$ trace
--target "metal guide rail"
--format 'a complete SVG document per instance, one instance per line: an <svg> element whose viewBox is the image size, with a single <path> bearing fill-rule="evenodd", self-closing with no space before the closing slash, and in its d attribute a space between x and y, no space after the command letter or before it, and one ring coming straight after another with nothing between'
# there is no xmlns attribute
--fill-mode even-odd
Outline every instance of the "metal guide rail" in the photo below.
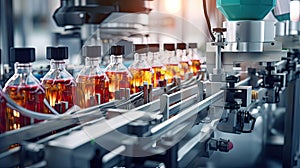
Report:
<svg viewBox="0 0 300 168"><path fill-rule="evenodd" d="M229 151L230 141L219 140L212 140L214 130L220 119L223 113L223 108L214 108L214 103L223 100L224 95L224 91L222 90L206 98L204 96L204 89L205 87L201 81L196 79L192 79L183 83L179 86L168 86L164 88L155 89L149 94L158 98L148 103L143 104L144 96L136 108L130 100L130 99L138 96L138 94L131 96L129 100L120 100L78 111L72 114L53 119L17 130L11 131L0 135L0 165L25 167L26 166L38 165L50 167L89 167L94 164L93 159L100 160L102 167L121 166L131 167L138 164L146 164L155 165L159 163L163 163L168 167L185 167L191 157L195 157L195 150L197 155L208 157L214 151L209 148L210 144L220 144L218 148L216 145L214 150L220 150ZM249 82L249 77L246 79L236 85L243 85Z"/></svg>

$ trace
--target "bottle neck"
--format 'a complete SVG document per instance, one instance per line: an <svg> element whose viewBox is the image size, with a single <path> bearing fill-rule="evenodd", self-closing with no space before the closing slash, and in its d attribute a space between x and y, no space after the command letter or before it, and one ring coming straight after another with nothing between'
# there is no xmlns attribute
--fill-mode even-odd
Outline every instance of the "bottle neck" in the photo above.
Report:
<svg viewBox="0 0 300 168"><path fill-rule="evenodd" d="M153 59L152 58L151 66L163 66L162 60L160 52L155 52L151 53L153 55L151 55Z"/></svg>
<svg viewBox="0 0 300 168"><path fill-rule="evenodd" d="M98 57L95 58L91 57L86 57L85 61L85 65L88 66L96 67L99 66L100 60L100 58Z"/></svg>
<svg viewBox="0 0 300 168"><path fill-rule="evenodd" d="M199 58L198 54L197 53L197 48L189 48L189 53L188 51L190 59L194 59L193 60L195 59L198 60Z"/></svg>
<svg viewBox="0 0 300 168"><path fill-rule="evenodd" d="M15 63L15 73L20 74L28 74L32 72L32 64L30 63Z"/></svg>
<svg viewBox="0 0 300 168"><path fill-rule="evenodd" d="M152 54L153 58L153 60L160 60L160 56L159 52L153 52L153 56Z"/></svg>
<svg viewBox="0 0 300 168"><path fill-rule="evenodd" d="M123 60L122 55L111 55L111 63L116 64L122 64Z"/></svg>
<svg viewBox="0 0 300 168"><path fill-rule="evenodd" d="M187 53L185 49L181 50L183 49L177 49L176 51L176 55L180 57L186 56L186 52Z"/></svg>
<svg viewBox="0 0 300 168"><path fill-rule="evenodd" d="M64 70L65 68L65 61L63 60L51 60L50 65L51 63L51 69L57 69Z"/></svg>
<svg viewBox="0 0 300 168"><path fill-rule="evenodd" d="M172 57L176 56L175 53L175 51L170 51L166 50L165 53L166 57Z"/></svg>
<svg viewBox="0 0 300 168"><path fill-rule="evenodd" d="M140 53L142 54L137 53L134 55L135 59L134 57L135 61L139 61L139 62L147 60L146 59L146 53Z"/></svg>

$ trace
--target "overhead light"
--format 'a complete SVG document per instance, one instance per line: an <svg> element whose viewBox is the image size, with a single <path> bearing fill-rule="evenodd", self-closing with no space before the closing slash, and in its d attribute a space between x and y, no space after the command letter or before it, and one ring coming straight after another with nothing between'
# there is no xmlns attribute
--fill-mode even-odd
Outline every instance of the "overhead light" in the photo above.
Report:
<svg viewBox="0 0 300 168"><path fill-rule="evenodd" d="M181 8L181 0L165 0L165 8L168 13L176 13L180 12Z"/></svg>

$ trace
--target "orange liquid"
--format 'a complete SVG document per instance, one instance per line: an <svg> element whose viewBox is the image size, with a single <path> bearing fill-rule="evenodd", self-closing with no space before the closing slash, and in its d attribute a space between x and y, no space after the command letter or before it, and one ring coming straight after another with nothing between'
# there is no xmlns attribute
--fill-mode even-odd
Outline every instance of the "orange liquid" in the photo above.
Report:
<svg viewBox="0 0 300 168"><path fill-rule="evenodd" d="M109 84L104 75L98 76L94 75L94 76L81 75L76 79L78 80L76 90L77 88L77 93L76 97L77 99L77 103L81 108L85 108L108 102L109 100L109 91L108 86Z"/></svg>
<svg viewBox="0 0 300 168"><path fill-rule="evenodd" d="M173 78L176 76L178 76L179 78L180 74L180 66L179 68L178 64L166 64L166 69L165 78L167 81L167 83L171 83L173 82Z"/></svg>
<svg viewBox="0 0 300 168"><path fill-rule="evenodd" d="M19 105L27 109L38 112L45 113L45 110L43 101L45 97L45 95L44 91L41 86L36 85L34 86L8 86L5 91L11 99L12 99ZM2 129L1 132L18 129L25 126L38 122L38 120L34 120L28 117L24 116L20 113L6 106L6 110L1 114L5 116L5 122L0 124Z"/></svg>
<svg viewBox="0 0 300 168"><path fill-rule="evenodd" d="M154 86L154 88L159 86L159 81L163 81L165 78L165 73L166 73L162 66L153 66L152 68L154 72L153 77L153 82L152 82Z"/></svg>
<svg viewBox="0 0 300 168"><path fill-rule="evenodd" d="M180 74L181 79L184 80L185 78L185 74L189 73L190 71L190 66L188 61L181 61L180 64L181 65Z"/></svg>
<svg viewBox="0 0 300 168"><path fill-rule="evenodd" d="M54 79L56 80L50 79L46 79L42 81L42 83L45 89L46 94L46 98L50 105L55 108L58 112L63 113L67 111L67 109L71 108L74 104L75 90L75 84L74 80L70 79ZM57 105L63 101L68 102L68 106L67 108L62 110L58 109L56 109Z"/></svg>
<svg viewBox="0 0 300 168"><path fill-rule="evenodd" d="M127 72L125 71L120 71L122 72L116 71L118 72L111 71L107 71L106 73L109 79L109 101L114 100L115 98L115 91L121 90L119 89L122 88L130 88L130 82L131 78Z"/></svg>
<svg viewBox="0 0 300 168"><path fill-rule="evenodd" d="M132 80L131 81L131 93L136 93L142 91L142 87L144 86L144 82L148 82L146 83L151 84L152 82L152 73L150 68L132 69L134 68L130 69L129 70L133 76Z"/></svg>
<svg viewBox="0 0 300 168"><path fill-rule="evenodd" d="M191 60L192 64L190 67L191 71L193 72L194 76L196 76L198 71L201 70L201 64L200 60Z"/></svg>

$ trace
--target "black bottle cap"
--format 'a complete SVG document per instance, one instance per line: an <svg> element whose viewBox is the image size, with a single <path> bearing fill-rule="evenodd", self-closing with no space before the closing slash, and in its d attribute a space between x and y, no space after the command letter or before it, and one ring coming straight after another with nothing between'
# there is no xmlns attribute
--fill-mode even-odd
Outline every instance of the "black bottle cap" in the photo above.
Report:
<svg viewBox="0 0 300 168"><path fill-rule="evenodd" d="M82 51L82 56L87 57L91 57L96 58L101 56L101 46L83 46Z"/></svg>
<svg viewBox="0 0 300 168"><path fill-rule="evenodd" d="M12 62L27 63L34 62L35 60L35 49L33 48L11 48L10 51L11 60Z"/></svg>
<svg viewBox="0 0 300 168"><path fill-rule="evenodd" d="M151 52L159 52L159 46L160 48L159 44L148 44L149 50Z"/></svg>
<svg viewBox="0 0 300 168"><path fill-rule="evenodd" d="M111 46L110 53L110 55L124 55L125 51L124 53L125 49L124 51L124 46L116 45L118 46Z"/></svg>
<svg viewBox="0 0 300 168"><path fill-rule="evenodd" d="M189 43L189 48L197 48L197 43Z"/></svg>
<svg viewBox="0 0 300 168"><path fill-rule="evenodd" d="M175 44L173 43L167 43L165 44L164 45L164 50L173 51L175 51Z"/></svg>
<svg viewBox="0 0 300 168"><path fill-rule="evenodd" d="M52 59L57 60L61 60L68 59L68 47L62 46L60 47L47 47L46 52L46 58L50 60Z"/></svg>
<svg viewBox="0 0 300 168"><path fill-rule="evenodd" d="M177 43L177 49L183 50L186 49L186 44L184 43Z"/></svg>
<svg viewBox="0 0 300 168"><path fill-rule="evenodd" d="M148 51L148 46L145 44L136 44L134 45L135 51L135 52L140 54L145 53L149 52Z"/></svg>

